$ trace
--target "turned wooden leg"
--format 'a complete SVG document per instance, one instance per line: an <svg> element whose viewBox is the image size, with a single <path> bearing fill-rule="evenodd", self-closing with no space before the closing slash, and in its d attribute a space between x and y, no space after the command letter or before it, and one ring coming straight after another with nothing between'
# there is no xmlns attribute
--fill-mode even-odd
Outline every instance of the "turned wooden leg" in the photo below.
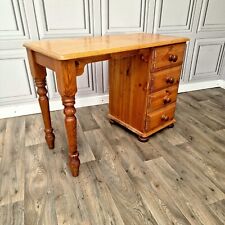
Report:
<svg viewBox="0 0 225 225"><path fill-rule="evenodd" d="M75 114L76 112L74 105L75 103L75 95L77 91L77 83L76 83L78 72L82 73L83 69L77 68L74 60L67 60L63 61L55 61L56 76L59 93L60 93L64 107L65 121L65 125L67 134L68 148L68 164L70 168L71 172L73 176L79 176L79 167L80 165L79 154L77 150L77 122Z"/></svg>
<svg viewBox="0 0 225 225"><path fill-rule="evenodd" d="M49 149L53 149L54 147L54 140L55 138L51 124L50 114L49 109L49 103L47 95L46 82L46 68L36 63L35 57L34 56L34 52L28 49L27 48L27 53L29 61L29 63L32 75L35 81L35 83L37 87L37 92L39 96L39 103L41 110L45 128L45 138L47 143L49 147Z"/></svg>
<svg viewBox="0 0 225 225"><path fill-rule="evenodd" d="M50 113L49 108L49 101L47 96L46 82L45 78L35 78L35 82L37 87L37 92L39 96L39 103L41 110L45 128L44 130L45 132L45 138L48 145L49 149L53 149L54 147L54 145L55 135L54 135L51 123Z"/></svg>
<svg viewBox="0 0 225 225"><path fill-rule="evenodd" d="M141 142L147 142L149 139L149 137L146 137L138 136L138 140Z"/></svg>
<svg viewBox="0 0 225 225"><path fill-rule="evenodd" d="M69 159L68 163L71 170L72 175L74 176L78 176L79 174L79 167L80 165L79 154L77 150L77 120L75 115L76 111L76 110L74 106L75 102L75 96L71 96L73 97L62 97L63 104L65 108L64 107L65 121L65 125L67 133L68 144L69 152Z"/></svg>

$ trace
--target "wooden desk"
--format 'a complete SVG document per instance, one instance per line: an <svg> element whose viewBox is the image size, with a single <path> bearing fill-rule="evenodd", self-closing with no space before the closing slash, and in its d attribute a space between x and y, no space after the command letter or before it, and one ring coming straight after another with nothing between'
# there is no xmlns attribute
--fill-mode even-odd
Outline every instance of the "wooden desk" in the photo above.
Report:
<svg viewBox="0 0 225 225"><path fill-rule="evenodd" d="M39 102L45 127L45 139L50 149L54 149L54 135L51 123L46 86L46 67L55 71L58 89L61 96L64 107L65 123L67 134L69 154L69 165L73 176L78 176L80 163L79 156L77 149L76 111L74 106L77 89L76 76L82 75L84 68L87 63L106 60L109 60L110 81L109 88L110 86L109 116L112 121L118 122L139 135L140 141L146 141L151 134L175 122L173 117L175 109L176 96L182 62L187 38L178 38L159 35L142 34L117 35L97 37L88 37L73 39L44 40L25 43L27 51L31 72L36 84L39 97Z"/></svg>

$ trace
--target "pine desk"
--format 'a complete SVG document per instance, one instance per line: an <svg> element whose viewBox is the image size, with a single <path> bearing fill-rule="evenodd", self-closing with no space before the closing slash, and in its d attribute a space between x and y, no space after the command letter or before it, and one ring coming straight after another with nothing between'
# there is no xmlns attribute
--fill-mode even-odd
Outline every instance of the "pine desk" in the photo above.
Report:
<svg viewBox="0 0 225 225"><path fill-rule="evenodd" d="M165 36L140 33L140 34L115 35L98 37L88 37L73 39L43 40L25 43L27 51L31 72L37 87L37 91L45 128L45 139L50 149L54 149L54 141L55 137L52 129L46 85L46 67L55 71L58 89L61 96L64 109L69 155L69 165L73 176L78 176L80 162L77 147L76 110L74 106L77 89L76 77L82 75L86 64L92 62L109 60L109 116L110 120L121 124L136 133L141 141L147 141L150 135L167 126L172 125L175 121L173 117L175 109L177 91L181 69L187 38Z"/></svg>

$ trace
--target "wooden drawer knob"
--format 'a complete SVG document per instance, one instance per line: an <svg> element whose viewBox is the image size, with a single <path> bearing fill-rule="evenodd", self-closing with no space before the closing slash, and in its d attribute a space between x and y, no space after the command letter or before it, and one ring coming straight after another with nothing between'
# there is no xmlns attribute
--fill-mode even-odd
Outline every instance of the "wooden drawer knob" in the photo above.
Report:
<svg viewBox="0 0 225 225"><path fill-rule="evenodd" d="M178 56L176 55L169 55L168 61L169 60L171 62L176 62L178 60Z"/></svg>
<svg viewBox="0 0 225 225"><path fill-rule="evenodd" d="M163 101L165 105L166 104L167 104L171 102L171 98L167 97L164 97Z"/></svg>
<svg viewBox="0 0 225 225"><path fill-rule="evenodd" d="M170 120L168 119L170 118L166 115L164 113L161 117L161 120L166 121Z"/></svg>
<svg viewBox="0 0 225 225"><path fill-rule="evenodd" d="M167 83L173 84L175 80L174 79L173 77L167 77L166 80Z"/></svg>

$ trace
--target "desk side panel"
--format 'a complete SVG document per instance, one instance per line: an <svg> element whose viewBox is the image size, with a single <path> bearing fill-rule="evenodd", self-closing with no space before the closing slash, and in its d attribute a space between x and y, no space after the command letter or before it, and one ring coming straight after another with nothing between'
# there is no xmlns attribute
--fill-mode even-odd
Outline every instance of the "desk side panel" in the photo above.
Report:
<svg viewBox="0 0 225 225"><path fill-rule="evenodd" d="M146 110L147 99L146 97L149 79L149 66L150 52L149 48L144 50L140 50L138 54L129 56L126 54L121 54L121 57L112 58L109 63L109 115L113 116L117 121L121 121L121 124L125 125L130 129L131 127L143 133L144 129L144 122Z"/></svg>

